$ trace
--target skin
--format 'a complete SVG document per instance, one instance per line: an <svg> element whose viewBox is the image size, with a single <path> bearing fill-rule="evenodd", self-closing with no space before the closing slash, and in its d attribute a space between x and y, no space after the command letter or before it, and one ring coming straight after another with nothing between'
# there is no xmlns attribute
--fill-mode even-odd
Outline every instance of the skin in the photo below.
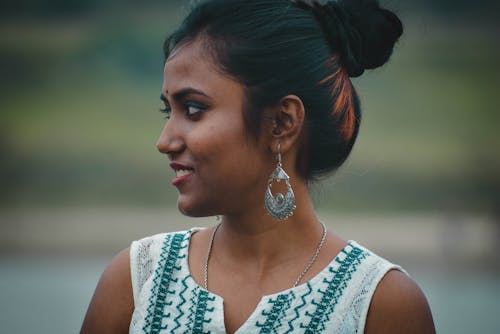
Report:
<svg viewBox="0 0 500 334"><path fill-rule="evenodd" d="M236 81L220 73L216 66L203 54L200 41L178 47L165 64L162 94L170 116L157 143L158 150L171 160L187 165L195 170L185 181L177 185L179 210L187 216L203 216L222 215L222 223L215 237L209 265L209 290L224 298L224 321L228 333L234 333L249 317L262 297L290 288L311 258L321 237L322 229L315 214L309 195L306 181L300 178L294 168L305 116L303 102L295 95L284 96L278 104L266 111L266 121L257 140L247 134L243 120L243 86ZM416 284L406 275L398 271L390 271L381 281L373 297L367 319L365 333L434 333L433 320L425 297ZM133 309L133 298L130 278L129 249L117 255L102 275L82 326L82 333L127 333ZM278 144L280 142L284 168L291 177L297 205L294 215L284 223L277 222L267 215L263 205L263 196L269 176L274 169ZM213 231L213 227L195 233L191 239L188 260L191 273L197 283L203 287L204 262L210 237ZM315 276L332 261L347 242L329 231L326 241L316 261L301 281L303 283Z"/></svg>

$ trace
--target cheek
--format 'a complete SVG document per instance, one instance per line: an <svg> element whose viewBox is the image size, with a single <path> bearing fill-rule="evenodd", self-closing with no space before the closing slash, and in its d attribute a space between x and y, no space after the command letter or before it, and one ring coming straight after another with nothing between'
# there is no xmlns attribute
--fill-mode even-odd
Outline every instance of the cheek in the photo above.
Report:
<svg viewBox="0 0 500 334"><path fill-rule="evenodd" d="M217 115L212 116L208 119L200 122L196 124L190 129L186 140L188 149L192 152L194 158L202 160L221 159L226 155L230 158L232 154L237 154L239 150L246 149L243 147L246 143L242 121L231 116L223 118L222 112Z"/></svg>
<svg viewBox="0 0 500 334"><path fill-rule="evenodd" d="M266 181L272 171L265 167L270 166L270 161L265 161L263 150L250 138L246 135L242 117L228 112L219 112L218 114L201 121L190 129L189 134L186 138L187 147L196 164L203 183L208 184L216 183L219 185L230 182L235 186L248 182L260 182L262 177Z"/></svg>
<svg viewBox="0 0 500 334"><path fill-rule="evenodd" d="M228 133L221 135L219 130L214 127L199 127L201 128L192 130L186 140L188 149L197 163L201 163L203 164L222 155L227 149L227 143L235 139L230 139Z"/></svg>
<svg viewBox="0 0 500 334"><path fill-rule="evenodd" d="M248 145L245 139L240 132L230 132L229 130L219 136L211 134L205 141L200 138L196 138L196 145L193 144L193 150L195 146L198 151L192 152L199 169L200 174L203 178L204 182L215 182L219 184L229 182L233 184L239 184L247 180L251 180L255 181L256 176L261 175L262 163L260 155L257 149Z"/></svg>

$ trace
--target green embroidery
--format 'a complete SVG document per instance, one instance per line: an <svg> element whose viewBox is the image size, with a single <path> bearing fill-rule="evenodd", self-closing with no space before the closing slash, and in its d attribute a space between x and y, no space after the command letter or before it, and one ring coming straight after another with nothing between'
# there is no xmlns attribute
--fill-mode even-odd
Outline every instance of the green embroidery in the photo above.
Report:
<svg viewBox="0 0 500 334"><path fill-rule="evenodd" d="M164 307L172 305L172 301L167 302L167 295L176 293L174 291L170 291L169 286L171 282L177 282L177 279L172 279L173 271L182 269L176 265L178 259L178 255L181 249L188 246L181 247L181 244L184 239L184 234L178 233L173 235L169 234L166 237L161 251L159 264L155 272L155 276L153 280L153 286L151 290L151 296L157 298L151 298L148 308L148 312L143 329L144 332L157 333L167 328L162 326L162 321L163 317L169 317L171 313L164 314Z"/></svg>
<svg viewBox="0 0 500 334"><path fill-rule="evenodd" d="M294 333L295 331L295 327L294 329L293 323L300 318L300 315L299 310L307 305L305 298L311 295L312 291L313 291L310 283L308 282L307 281L306 285L308 289L307 292L300 297L301 301L301 304L297 305L298 306L294 307L293 312L295 313L295 317L288 322L288 325L289 329L283 334ZM293 290L292 293L293 295Z"/></svg>
<svg viewBox="0 0 500 334"><path fill-rule="evenodd" d="M151 297L156 296L156 292L159 285L160 273L163 269L165 261L166 260L165 255L170 244L171 239L171 235L167 235L162 245L159 262L158 261L158 266L155 271L155 274L153 280L153 286L151 290ZM143 332L147 332L151 325L153 316L155 303L154 304L151 299L147 309L147 314L143 328Z"/></svg>
<svg viewBox="0 0 500 334"><path fill-rule="evenodd" d="M208 297L208 292L205 290L199 289L198 297L198 301L196 305L195 318L193 329L193 334L200 334L202 333L209 334L212 332L203 332L203 325L206 323L210 323L212 319L205 319L206 312L213 312L215 308L208 308L206 304L210 301L214 301L216 297Z"/></svg>
<svg viewBox="0 0 500 334"><path fill-rule="evenodd" d="M281 326L282 315L284 314L285 310L290 308L290 304L296 294L290 293L284 294L280 294L274 299L270 299L269 303L274 304L270 312L262 311L262 315L267 317L264 323L262 324L257 321L256 326L261 328L259 333L264 334L270 333L272 332L277 333L275 329Z"/></svg>
<svg viewBox="0 0 500 334"><path fill-rule="evenodd" d="M192 325L193 323L195 312L194 306L197 305L198 293L199 287L196 287L191 293L189 308L187 319L187 323L188 325Z"/></svg>
<svg viewBox="0 0 500 334"><path fill-rule="evenodd" d="M185 261L178 262L180 258L187 258L187 250L191 233L186 233L167 234L163 241L157 267L154 274L149 302L143 328L143 333L177 332L201 334L211 334L206 325L212 322L213 315L222 316L219 312L215 313L214 303L216 296L198 286L190 283L191 278L188 268L181 268ZM309 282L301 289L279 294L273 298L269 298L268 305L261 313L254 325L255 333L277 334L282 333L288 334L303 331L308 334L326 332L326 326L350 283L354 273L369 254L361 249L351 244L343 250L341 255L334 260L338 263L337 270L332 266L327 267L329 274L324 278L318 278L319 287L315 287Z"/></svg>
<svg viewBox="0 0 500 334"><path fill-rule="evenodd" d="M181 302L176 305L176 309L177 309L179 313L177 317L175 317L174 321L177 325L172 329L171 333L173 333L182 326L179 320L185 314L182 310L182 306L186 303L186 298L185 300L184 294L187 290L188 289L188 285L186 283L187 279L191 278L188 276L184 276L186 277L182 280L182 284L183 288L180 293L179 296L181 300Z"/></svg>
<svg viewBox="0 0 500 334"><path fill-rule="evenodd" d="M329 268L330 273L334 273L334 277L330 281L325 278L323 282L328 283L328 285L325 291L317 290L323 295L319 303L318 303L313 300L312 304L317 305L314 315L306 311L306 315L312 317L307 327L301 324L301 328L306 328L305 333L308 334L313 334L323 332L325 329L325 325L342 295L352 277L352 273L356 271L356 270L363 260L367 257L367 253L357 247L351 246L352 250L347 254L345 259L341 263L339 260L340 266L336 272L333 268Z"/></svg>

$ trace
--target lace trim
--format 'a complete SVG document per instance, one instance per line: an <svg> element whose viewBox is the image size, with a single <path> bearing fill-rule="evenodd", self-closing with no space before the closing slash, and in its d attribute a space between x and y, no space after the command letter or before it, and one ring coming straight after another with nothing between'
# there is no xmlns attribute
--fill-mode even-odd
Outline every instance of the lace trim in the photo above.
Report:
<svg viewBox="0 0 500 334"><path fill-rule="evenodd" d="M141 304L145 301L141 297L148 282L153 279L156 267L159 263L159 250L164 242L166 235L161 233L160 235L156 235L132 242L130 249L131 272L135 309L131 320L130 329L139 328L141 323L145 320L145 315L141 313L144 310Z"/></svg>
<svg viewBox="0 0 500 334"><path fill-rule="evenodd" d="M350 301L348 305L344 308L341 316L344 320L341 324L341 328L339 328L339 333L363 333L363 328L360 328L361 316L366 306L370 301L366 299L371 298L370 291L372 288L375 279L379 272L377 265L380 265L378 260L370 265L369 269L365 271L366 273L359 284L360 289L357 289L355 294L346 295L346 301Z"/></svg>

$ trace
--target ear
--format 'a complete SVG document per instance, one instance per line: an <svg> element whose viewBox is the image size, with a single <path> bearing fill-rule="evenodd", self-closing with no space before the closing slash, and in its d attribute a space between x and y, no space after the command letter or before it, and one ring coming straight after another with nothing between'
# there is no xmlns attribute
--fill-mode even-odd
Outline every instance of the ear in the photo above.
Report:
<svg viewBox="0 0 500 334"><path fill-rule="evenodd" d="M271 145L271 150L276 154L278 143L280 143L280 148L282 153L287 152L298 140L303 128L305 117L305 110L301 99L295 95L287 95L281 99L278 105L271 110Z"/></svg>

